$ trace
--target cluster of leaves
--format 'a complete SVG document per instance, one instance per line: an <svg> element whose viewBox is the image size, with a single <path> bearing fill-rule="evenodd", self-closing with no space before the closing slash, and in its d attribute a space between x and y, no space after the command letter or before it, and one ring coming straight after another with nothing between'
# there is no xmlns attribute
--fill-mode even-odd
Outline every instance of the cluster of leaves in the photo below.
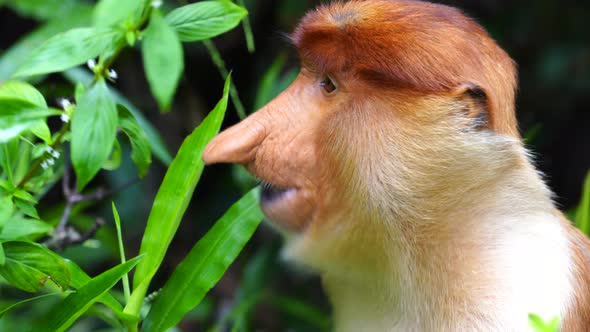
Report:
<svg viewBox="0 0 590 332"><path fill-rule="evenodd" d="M57 17L5 53L0 64L19 61L15 54L24 58L17 70L0 65L0 74L12 73L11 80L0 84L0 277L14 287L30 292L54 288L47 280L58 286L58 291L26 300L3 309L1 315L16 306L47 295L63 296L62 300L34 323L34 331L64 331L98 301L110 309L109 324L134 332L144 317L142 329L146 331L162 331L175 325L202 300L206 293L219 279L247 242L262 219L257 202L256 189L250 191L231 207L193 248L163 287L150 307L146 307L147 291L176 232L204 168L201 155L207 143L219 131L227 106L232 78L227 74L222 98L205 120L186 139L172 162L157 133L129 103L122 102L122 98L106 81L116 82L117 74L111 67L123 49L140 45L146 75L151 91L162 111L169 111L184 66L182 42L204 41L236 27L247 15L246 9L227 0L205 1L176 8L165 15L159 8L161 2L140 0L100 0L95 7L73 1L45 1L67 17L77 17L65 24ZM76 265L48 248L63 246L71 231L68 222L73 205L85 200L104 197L103 192L83 193L100 171L117 169L121 161L120 132L126 135L132 147L131 158L137 166L139 177L143 177L149 168L152 153L169 167L154 202L143 237L139 256L129 260L125 258L119 216L113 204L113 211L118 232L121 264L92 278ZM49 107L42 94L30 82L41 82L47 73L63 72L75 85L75 97L62 100L60 109ZM41 219L35 207L61 178L66 199L63 215L56 225ZM8 2L12 9L37 17L52 12L34 0ZM122 278L125 296L122 303L109 292ZM80 69L72 68L87 63L92 72L92 79ZM126 274L136 266L132 289ZM70 164L74 172L76 185L70 189ZM48 125L48 118L59 116L58 126ZM28 53L23 46L32 42L39 46ZM44 41L49 31L54 36ZM148 312L142 318L140 312Z"/></svg>

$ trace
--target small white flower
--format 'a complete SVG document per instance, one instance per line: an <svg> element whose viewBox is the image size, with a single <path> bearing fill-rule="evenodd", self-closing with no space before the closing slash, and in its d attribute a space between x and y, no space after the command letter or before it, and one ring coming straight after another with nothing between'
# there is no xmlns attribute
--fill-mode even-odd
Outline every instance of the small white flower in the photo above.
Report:
<svg viewBox="0 0 590 332"><path fill-rule="evenodd" d="M151 2L151 6L155 8L157 8L161 7L162 3L162 1L160 0L155 0Z"/></svg>
<svg viewBox="0 0 590 332"><path fill-rule="evenodd" d="M114 69L109 69L108 71L108 75L110 79L115 80L118 78L118 74L117 73Z"/></svg>
<svg viewBox="0 0 590 332"><path fill-rule="evenodd" d="M58 159L60 157L60 153L58 151L54 150L52 150L54 151L50 153L53 158Z"/></svg>
<svg viewBox="0 0 590 332"><path fill-rule="evenodd" d="M68 108L71 104L71 102L66 98L60 98L58 101L58 103L64 110Z"/></svg>
<svg viewBox="0 0 590 332"><path fill-rule="evenodd" d="M87 65L90 70L93 70L94 69L96 65L96 61L94 59L90 59L87 61Z"/></svg>
<svg viewBox="0 0 590 332"><path fill-rule="evenodd" d="M47 169L48 168L48 164L47 161L42 161L44 162L40 162L42 163L40 164L43 169Z"/></svg>
<svg viewBox="0 0 590 332"><path fill-rule="evenodd" d="M48 158L46 161L49 166L53 166L55 164L55 160L52 158Z"/></svg>
<svg viewBox="0 0 590 332"><path fill-rule="evenodd" d="M70 117L65 113L62 113L60 116L61 121L65 123L68 123L70 121Z"/></svg>
<svg viewBox="0 0 590 332"><path fill-rule="evenodd" d="M51 154L54 150L55 151L51 146L47 146L45 149L45 151Z"/></svg>

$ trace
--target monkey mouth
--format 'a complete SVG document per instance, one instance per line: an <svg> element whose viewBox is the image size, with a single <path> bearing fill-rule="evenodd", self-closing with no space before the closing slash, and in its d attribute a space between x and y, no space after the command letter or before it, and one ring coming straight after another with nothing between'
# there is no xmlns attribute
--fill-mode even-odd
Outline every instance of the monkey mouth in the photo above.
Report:
<svg viewBox="0 0 590 332"><path fill-rule="evenodd" d="M262 206L269 205L281 200L295 193L296 189L291 187L282 187L271 184L267 182L263 182L260 197Z"/></svg>
<svg viewBox="0 0 590 332"><path fill-rule="evenodd" d="M304 225L304 220L307 219L305 215L308 209L304 195L302 195L299 189L295 187L280 186L263 181L260 197L261 208L268 220L287 229L296 231L301 229Z"/></svg>

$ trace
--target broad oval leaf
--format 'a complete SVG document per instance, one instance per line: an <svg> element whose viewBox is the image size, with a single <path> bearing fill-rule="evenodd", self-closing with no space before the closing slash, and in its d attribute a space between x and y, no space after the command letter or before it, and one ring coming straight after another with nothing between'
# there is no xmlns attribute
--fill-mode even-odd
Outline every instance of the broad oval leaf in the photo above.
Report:
<svg viewBox="0 0 590 332"><path fill-rule="evenodd" d="M64 70L84 63L88 60L97 56L112 45L118 33L111 29L89 28L75 28L59 34L49 39L39 47L32 52L27 60L19 68L13 76L27 76L50 73Z"/></svg>
<svg viewBox="0 0 590 332"><path fill-rule="evenodd" d="M258 202L259 189L255 188L248 193L232 206L230 208L192 249L184 260L179 264L153 304L142 326L142 331L164 331L175 325L191 310L199 304L206 294L219 280L253 234L263 218Z"/></svg>
<svg viewBox="0 0 590 332"><path fill-rule="evenodd" d="M127 20L133 21L139 18L144 1L138 0L100 0L96 5L93 17L94 25L100 27L105 27L112 26Z"/></svg>
<svg viewBox="0 0 590 332"><path fill-rule="evenodd" d="M79 103L73 115L72 124L71 155L73 166L77 176L78 184L78 189L82 190L86 185L96 174L110 155L116 137L117 119L116 105L110 94L103 79L96 82L92 87L83 94Z"/></svg>
<svg viewBox="0 0 590 332"><path fill-rule="evenodd" d="M44 284L48 279L57 284L62 290L66 290L69 286L71 278L69 270L63 260L57 255L38 243L19 241L9 241L3 243L6 260L4 265L0 267L0 275L14 286L25 291L32 292L37 292Z"/></svg>
<svg viewBox="0 0 590 332"><path fill-rule="evenodd" d="M33 235L40 235L49 233L53 230L52 226L40 220L18 217L14 218L6 223L0 232L0 240L8 240L23 239Z"/></svg>
<svg viewBox="0 0 590 332"><path fill-rule="evenodd" d="M124 106L119 104L117 107L119 119L119 125L123 131L128 137L132 147L132 153L131 157L138 169L138 173L140 178L144 176L151 162L151 151L149 139L131 112Z"/></svg>
<svg viewBox="0 0 590 332"><path fill-rule="evenodd" d="M174 236L202 173L204 166L202 159L202 153L206 145L218 132L221 126L227 106L231 75L227 76L225 83L222 97L213 110L197 128L185 139L172 163L167 171L157 194L148 219L141 246L140 253L146 254L146 258L139 264L134 276L134 291L125 312L137 313L140 307L152 277L158 269L164 257L168 247Z"/></svg>
<svg viewBox="0 0 590 332"><path fill-rule="evenodd" d="M0 98L12 98L25 100L30 102L33 104L43 108L47 108L46 102L42 94L38 90L28 83L19 81L10 81L0 84ZM30 127L31 132L46 143L50 144L52 140L49 128L44 120L40 120L35 124Z"/></svg>
<svg viewBox="0 0 590 332"><path fill-rule="evenodd" d="M19 81L8 81L0 84L0 99L4 99L9 98L19 99L28 101L33 104L42 108L47 108L47 104L42 94L34 87L30 84L25 82Z"/></svg>
<svg viewBox="0 0 590 332"><path fill-rule="evenodd" d="M166 22L158 11L156 10L152 13L149 25L145 32L142 47L142 56L146 75L150 88L160 107L164 111L168 110L170 106L180 78L184 65L182 46L175 32Z"/></svg>
<svg viewBox="0 0 590 332"><path fill-rule="evenodd" d="M31 331L38 332L48 331L49 332L59 332L64 331L69 327L97 301L120 280L122 276L131 270L138 262L143 257L135 257L127 262L119 265L106 271L89 281L75 292L70 294L59 303L52 307L41 319L37 320Z"/></svg>
<svg viewBox="0 0 590 332"><path fill-rule="evenodd" d="M174 10L167 15L166 19L171 26L176 30L181 41L189 42L194 41L198 41L214 37L232 29L238 25L242 18L248 14L247 10L230 2L232 1L223 0L221 1L203 1L196 3L183 6Z"/></svg>
<svg viewBox="0 0 590 332"><path fill-rule="evenodd" d="M10 98L0 98L0 143L6 142L17 136L22 132L32 127L42 120L49 116L61 114L59 112L38 106L26 100Z"/></svg>
<svg viewBox="0 0 590 332"><path fill-rule="evenodd" d="M169 166L173 158L172 157L159 133L153 126L144 116L140 110L136 107L118 91L111 87L109 90L117 103L124 105L134 116L142 128L146 133L150 142L151 149L155 157L159 159L164 165ZM73 68L63 73L66 78L67 79L74 84L77 82L81 82L87 85L93 80L93 76L80 68ZM75 93L78 94L78 85Z"/></svg>
<svg viewBox="0 0 590 332"><path fill-rule="evenodd" d="M0 81L8 80L11 75L15 72L17 68L28 59L31 53L37 46L42 44L43 42L59 33L75 27L86 25L91 17L93 6L85 3L78 3L74 8L70 8L70 12L58 15L58 17L52 19L26 35L1 54L0 61Z"/></svg>

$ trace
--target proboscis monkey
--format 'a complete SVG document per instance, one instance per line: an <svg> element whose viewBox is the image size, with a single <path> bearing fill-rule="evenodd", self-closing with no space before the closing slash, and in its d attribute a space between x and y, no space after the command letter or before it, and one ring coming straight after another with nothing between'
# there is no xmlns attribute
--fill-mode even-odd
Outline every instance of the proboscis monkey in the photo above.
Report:
<svg viewBox="0 0 590 332"><path fill-rule="evenodd" d="M265 216L287 235L286 257L319 272L334 308L335 331L529 331L529 312L548 320L559 316L561 331L590 331L590 242L555 209L551 193L532 164L520 138L515 119L516 68L512 60L479 25L458 10L447 6L408 0L353 1L324 5L306 15L291 36L301 60L301 72L291 86L258 112L220 134L208 146L203 157L207 163L230 162L242 164L266 184L260 200Z"/></svg>

